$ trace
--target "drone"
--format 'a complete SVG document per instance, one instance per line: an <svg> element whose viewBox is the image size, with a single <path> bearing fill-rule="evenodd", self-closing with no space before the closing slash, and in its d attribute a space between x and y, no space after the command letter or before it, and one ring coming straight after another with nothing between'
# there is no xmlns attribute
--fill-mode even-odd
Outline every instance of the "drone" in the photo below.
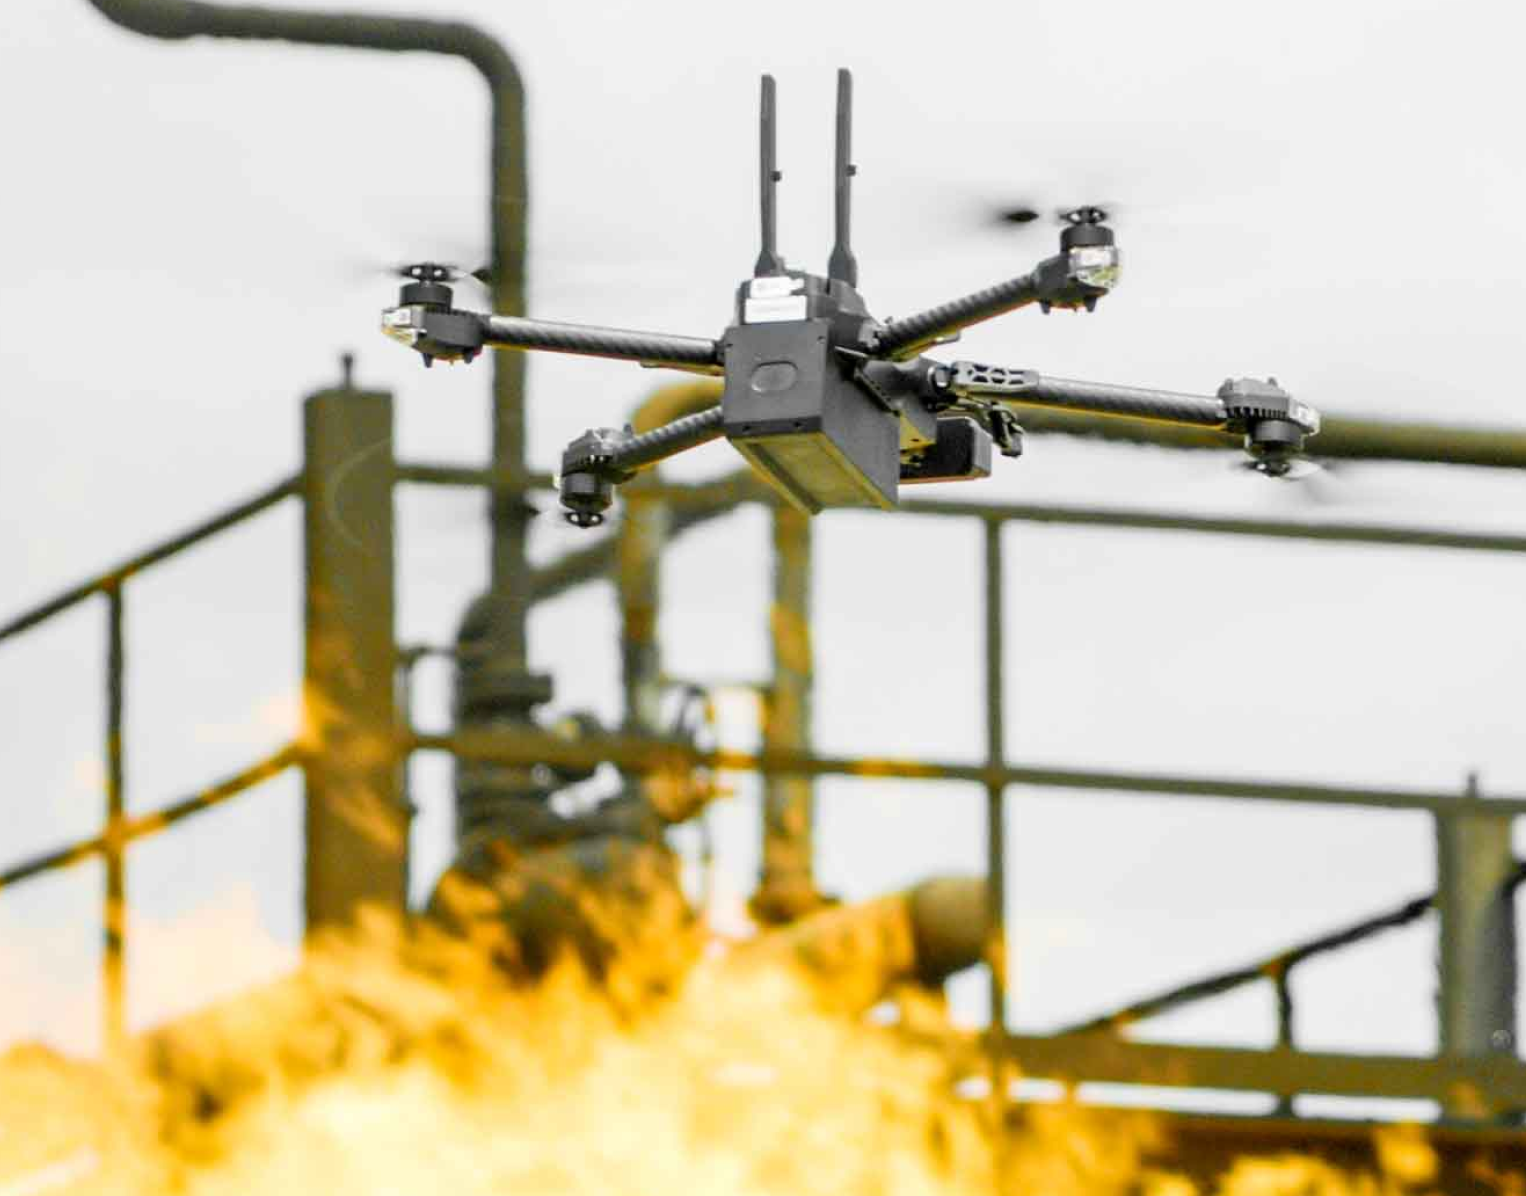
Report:
<svg viewBox="0 0 1526 1196"><path fill-rule="evenodd" d="M643 433L608 427L592 428L566 446L559 479L560 500L570 523L587 529L603 522L617 486L633 479L639 469L724 436L788 503L811 515L831 507L895 508L900 485L988 478L994 452L1019 457L1024 435L1013 408L1029 406L1213 428L1242 435L1249 468L1271 477L1289 478L1307 438L1319 432L1320 414L1269 379L1230 378L1209 396L1064 379L1026 369L926 357L922 350L957 341L962 328L1025 307L1092 311L1119 281L1119 251L1104 208L1085 206L1063 213L1059 253L1042 261L1030 272L902 319L875 320L858 291L858 264L850 247L852 76L837 72L834 241L825 276L789 268L777 250L776 87L771 75L762 77L760 127L761 248L751 275L737 288L734 322L715 340L457 310L449 283L463 276L451 267L428 262L406 267L398 304L383 311L382 331L432 362L472 362L485 347L562 352L722 376L721 404Z"/></svg>

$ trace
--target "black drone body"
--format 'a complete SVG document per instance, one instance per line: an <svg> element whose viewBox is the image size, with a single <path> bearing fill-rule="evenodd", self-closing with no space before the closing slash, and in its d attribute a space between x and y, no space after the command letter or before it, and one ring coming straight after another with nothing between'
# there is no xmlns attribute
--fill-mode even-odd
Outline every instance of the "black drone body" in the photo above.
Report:
<svg viewBox="0 0 1526 1196"><path fill-rule="evenodd" d="M834 506L894 508L900 484L974 479L990 475L994 448L1013 458L1021 453L1022 433L1011 407L1038 406L1186 424L1243 433L1255 469L1285 477L1306 438L1319 430L1319 414L1269 381L1230 379L1211 396L1057 379L1031 370L929 359L921 350L955 340L964 327L1025 306L1092 310L1118 281L1118 250L1104 210L1086 206L1064 214L1059 252L1031 272L901 320L879 322L857 291L857 264L848 242L851 210L851 75L838 72L835 241L825 276L789 269L776 249L775 87L772 77L763 78L761 113L761 249L752 276L738 287L734 322L717 341L462 311L453 306L451 269L430 263L407 268L399 305L383 312L383 331L418 351L425 361L472 361L485 346L567 352L725 376L721 405L639 435L627 429L593 428L567 446L561 467L561 497L570 521L585 528L602 522L616 486L647 465L723 435L788 502L811 514Z"/></svg>

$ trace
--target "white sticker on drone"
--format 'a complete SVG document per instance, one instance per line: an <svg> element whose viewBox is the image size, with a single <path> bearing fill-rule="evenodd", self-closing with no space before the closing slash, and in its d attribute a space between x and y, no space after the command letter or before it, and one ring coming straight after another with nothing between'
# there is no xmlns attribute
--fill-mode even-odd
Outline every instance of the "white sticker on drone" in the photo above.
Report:
<svg viewBox="0 0 1526 1196"><path fill-rule="evenodd" d="M784 275L753 278L749 283L748 296L757 299L770 299L792 295L802 288L803 280Z"/></svg>
<svg viewBox="0 0 1526 1196"><path fill-rule="evenodd" d="M743 321L748 324L805 320L807 316L807 297L803 295L788 295L780 297L760 298L749 298L744 302Z"/></svg>

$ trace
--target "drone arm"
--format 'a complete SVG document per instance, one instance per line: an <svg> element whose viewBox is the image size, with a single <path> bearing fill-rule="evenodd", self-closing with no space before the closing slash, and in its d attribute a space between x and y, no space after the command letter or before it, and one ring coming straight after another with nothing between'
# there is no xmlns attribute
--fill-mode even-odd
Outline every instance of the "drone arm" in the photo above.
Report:
<svg viewBox="0 0 1526 1196"><path fill-rule="evenodd" d="M613 486L630 480L637 470L723 436L722 408L718 405L700 412L679 418L641 435L625 430L606 428L590 429L564 450L559 494L569 520L580 527L591 527L603 522L603 514L613 500Z"/></svg>
<svg viewBox="0 0 1526 1196"><path fill-rule="evenodd" d="M1003 402L1214 428L1228 428L1232 416L1223 398L1052 377L1031 371L960 361L947 365L946 389L958 398L980 398Z"/></svg>
<svg viewBox="0 0 1526 1196"><path fill-rule="evenodd" d="M634 435L619 448L612 459L612 465L624 472L630 472L653 464L687 450L720 438L723 434L722 407L717 405L693 414L681 417L650 431Z"/></svg>
<svg viewBox="0 0 1526 1196"><path fill-rule="evenodd" d="M1093 309L1099 299L1108 294L1118 279L1118 258L1111 231L1096 223L1083 223L1062 233L1062 252L1041 262L1032 272L877 328L872 347L873 354L901 360L930 345L955 338L963 328L1037 302L1046 313L1052 307Z"/></svg>
<svg viewBox="0 0 1526 1196"><path fill-rule="evenodd" d="M508 316L487 315L481 317L484 342L494 347L542 350L633 361L648 366L679 368L695 372L719 374L722 370L719 346L714 340Z"/></svg>
<svg viewBox="0 0 1526 1196"><path fill-rule="evenodd" d="M1215 395L1208 396L1048 377L1035 372L961 361L934 367L928 376L933 390L953 397L1019 405L1029 405L1219 429L1244 435L1244 447L1261 473L1284 477L1309 436L1317 435L1321 422L1318 410L1293 398L1272 379L1264 381L1248 378L1225 380Z"/></svg>
<svg viewBox="0 0 1526 1196"><path fill-rule="evenodd" d="M1034 272L1020 276L905 318L891 321L881 329L874 343L874 352L898 359L909 357L921 349L951 337L963 328L1039 301L1041 297L1038 273Z"/></svg>

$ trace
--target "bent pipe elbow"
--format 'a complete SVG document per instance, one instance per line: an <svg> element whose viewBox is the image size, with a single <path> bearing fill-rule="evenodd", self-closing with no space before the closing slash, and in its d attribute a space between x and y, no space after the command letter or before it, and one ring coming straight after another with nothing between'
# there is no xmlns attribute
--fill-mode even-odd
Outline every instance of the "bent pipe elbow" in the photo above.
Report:
<svg viewBox="0 0 1526 1196"><path fill-rule="evenodd" d="M158 39L183 40L199 36L400 52L430 52L465 58L488 82L493 102L492 194L489 224L494 241L493 282L495 308L522 311L524 295L524 227L527 202L523 79L508 49L486 32L468 23L363 14L296 11L249 5L222 5L193 0L87 0L104 18L125 29Z"/></svg>
<svg viewBox="0 0 1526 1196"><path fill-rule="evenodd" d="M414 18L288 10L247 5L219 5L196 0L87 0L99 12L114 24L148 36L172 40L203 36L256 40L277 40L310 45L331 45L382 50L433 52L465 57L486 77L494 89L522 96L522 82L516 65L506 49L487 33L470 24Z"/></svg>

